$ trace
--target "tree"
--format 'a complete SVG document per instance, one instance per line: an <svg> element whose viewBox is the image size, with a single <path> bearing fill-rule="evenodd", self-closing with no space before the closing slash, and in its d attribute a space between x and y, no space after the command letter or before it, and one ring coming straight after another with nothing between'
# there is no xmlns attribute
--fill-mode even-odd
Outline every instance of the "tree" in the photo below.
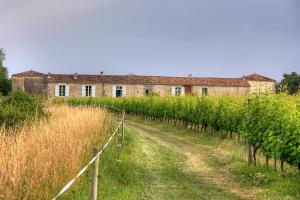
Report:
<svg viewBox="0 0 300 200"><path fill-rule="evenodd" d="M6 96L11 90L11 81L8 77L8 69L2 65L6 57L6 55L3 49L0 49L0 94Z"/></svg>
<svg viewBox="0 0 300 200"><path fill-rule="evenodd" d="M298 93L300 88L300 75L299 75L295 72L290 73L292 74L286 74L288 73L283 74L283 78L280 84L280 90L283 92L288 92L288 94L293 95Z"/></svg>
<svg viewBox="0 0 300 200"><path fill-rule="evenodd" d="M6 55L3 49L0 48L0 67L3 67L3 61L5 60L6 56Z"/></svg>

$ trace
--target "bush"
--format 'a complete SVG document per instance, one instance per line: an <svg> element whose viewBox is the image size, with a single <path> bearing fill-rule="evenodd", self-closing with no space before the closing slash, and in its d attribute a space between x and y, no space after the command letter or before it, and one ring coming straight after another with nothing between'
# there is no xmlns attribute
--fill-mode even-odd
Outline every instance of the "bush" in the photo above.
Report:
<svg viewBox="0 0 300 200"><path fill-rule="evenodd" d="M12 93L8 97L4 98L0 103L0 125L5 125L3 126L9 127L18 125L26 120L30 120L36 118L38 118L45 114L45 112L43 106L43 99L39 97L33 96L30 95L22 91L16 91Z"/></svg>
<svg viewBox="0 0 300 200"><path fill-rule="evenodd" d="M66 100L62 97L56 97L52 99L52 103L57 105L64 104L65 104Z"/></svg>

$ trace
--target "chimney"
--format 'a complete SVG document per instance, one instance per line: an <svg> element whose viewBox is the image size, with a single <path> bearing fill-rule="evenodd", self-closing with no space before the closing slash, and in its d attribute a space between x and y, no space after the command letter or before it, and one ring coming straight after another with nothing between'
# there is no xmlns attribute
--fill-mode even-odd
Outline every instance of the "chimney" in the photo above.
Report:
<svg viewBox="0 0 300 200"><path fill-rule="evenodd" d="M192 77L192 74L188 74L188 77Z"/></svg>
<svg viewBox="0 0 300 200"><path fill-rule="evenodd" d="M75 73L73 78L75 79L73 80L77 80L78 76L78 73Z"/></svg>

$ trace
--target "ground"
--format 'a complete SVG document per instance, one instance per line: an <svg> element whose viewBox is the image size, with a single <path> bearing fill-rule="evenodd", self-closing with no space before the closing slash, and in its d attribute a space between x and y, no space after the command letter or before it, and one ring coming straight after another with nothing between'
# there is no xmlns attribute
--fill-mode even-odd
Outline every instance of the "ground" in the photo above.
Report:
<svg viewBox="0 0 300 200"><path fill-rule="evenodd" d="M127 116L126 127L127 127L126 138L120 155L116 155L116 150L112 145L111 149L107 151L100 164L99 194L100 198L107 199L199 199L277 199L299 199L299 177L291 172L286 172L284 176L278 175L271 170L267 170L260 166L256 167L247 166L246 159L246 152L243 146L229 139L224 139L210 133L201 134L197 132L187 131L179 127L151 122L137 117ZM72 190L64 199L80 199L88 197L89 189L89 179L87 179Z"/></svg>

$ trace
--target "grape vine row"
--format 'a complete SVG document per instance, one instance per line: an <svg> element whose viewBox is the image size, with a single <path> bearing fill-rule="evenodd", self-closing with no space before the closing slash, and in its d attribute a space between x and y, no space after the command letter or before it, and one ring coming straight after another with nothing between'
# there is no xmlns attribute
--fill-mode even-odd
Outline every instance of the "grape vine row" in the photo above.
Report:
<svg viewBox="0 0 300 200"><path fill-rule="evenodd" d="M73 98L67 100L68 103L78 105L82 104L91 105L111 105L117 108L123 109L128 113L145 116L152 120L161 121L177 124L181 123L187 128L202 131L209 129L216 133L217 131L226 136L236 134L253 147L253 152L254 162L256 162L256 153L259 149L265 155L267 165L270 158L274 158L298 167L300 171L300 97L295 97L279 96L253 95L250 102L249 97L239 97L225 96L221 97L203 96L160 97L159 96L116 98L83 98L79 99Z"/></svg>

